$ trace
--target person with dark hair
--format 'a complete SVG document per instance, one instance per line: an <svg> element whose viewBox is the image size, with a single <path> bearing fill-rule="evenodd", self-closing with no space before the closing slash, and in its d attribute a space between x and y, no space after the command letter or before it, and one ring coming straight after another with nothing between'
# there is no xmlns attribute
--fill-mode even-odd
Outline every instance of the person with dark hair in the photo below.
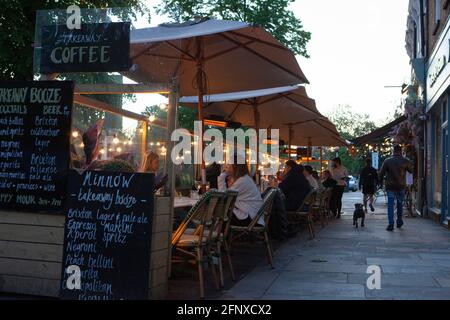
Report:
<svg viewBox="0 0 450 320"><path fill-rule="evenodd" d="M333 190L330 203L331 205L331 211L335 217L335 218L339 219L341 215L342 205L342 199L343 195L347 182L348 177L349 175L347 170L342 164L341 159L338 157L332 160L332 169L331 173L333 178L337 183Z"/></svg>
<svg viewBox="0 0 450 320"><path fill-rule="evenodd" d="M218 163L214 162L213 163L206 167L206 178L207 182L209 182L211 190L212 189L218 189L218 184L217 182L219 177L221 173L221 167Z"/></svg>
<svg viewBox="0 0 450 320"><path fill-rule="evenodd" d="M322 184L324 188L333 188L335 187L337 183L332 177L332 175L330 171L329 170L325 170L323 173L323 179Z"/></svg>
<svg viewBox="0 0 450 320"><path fill-rule="evenodd" d="M303 167L298 165L295 161L291 160L286 162L283 178L283 180L278 186L283 192L285 196L286 200L286 211L296 211L302 204L306 196L310 192L311 188L309 183L303 174Z"/></svg>
<svg viewBox="0 0 450 320"><path fill-rule="evenodd" d="M386 231L394 231L394 203L396 200L397 214L397 228L401 228L403 225L403 201L405 196L406 180L406 171L413 173L413 165L411 161L402 156L402 150L401 146L397 145L394 148L393 156L385 160L379 174L379 180L381 183L386 175L385 186L388 199L388 219L389 223Z"/></svg>
<svg viewBox="0 0 450 320"><path fill-rule="evenodd" d="M304 171L303 173L305 177L308 181L310 185L313 189L318 190L319 188L319 186L316 180L312 175L313 173L313 169L311 166L307 165L304 167Z"/></svg>
<svg viewBox="0 0 450 320"><path fill-rule="evenodd" d="M359 188L363 193L363 202L364 208L367 214L367 206L368 202L372 213L376 210L373 205L375 192L378 185L378 173L376 169L372 167L372 159L369 158L365 160L366 165L361 172L359 182Z"/></svg>
<svg viewBox="0 0 450 320"><path fill-rule="evenodd" d="M252 178L250 177L247 165L243 159L235 158L234 164L226 164L222 173L218 178L218 187L219 191L233 190L238 192L238 194L233 212L234 213L232 217L231 224L237 226L248 226L257 214L263 203L261 194ZM263 219L260 219L257 224L264 225Z"/></svg>

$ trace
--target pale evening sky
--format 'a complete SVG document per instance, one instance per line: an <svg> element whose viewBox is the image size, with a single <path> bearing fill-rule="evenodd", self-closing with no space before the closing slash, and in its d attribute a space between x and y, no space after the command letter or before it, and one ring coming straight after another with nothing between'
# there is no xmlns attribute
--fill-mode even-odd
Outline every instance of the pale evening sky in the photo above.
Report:
<svg viewBox="0 0 450 320"><path fill-rule="evenodd" d="M312 38L308 45L309 59L298 57L300 65L310 82L306 87L309 96L315 99L319 110L325 114L329 113L335 106L349 104L358 112L368 114L381 125L391 113L392 115L396 106L400 104L401 97L400 88L385 88L385 86L399 86L408 80L410 72L409 61L405 48L406 21L408 9L408 0L339 0L297 0L292 6L293 11L303 22L305 30L312 32ZM168 20L153 13L150 26L155 26ZM150 25L140 20L137 27L146 27ZM149 7L153 7L159 0L149 0ZM134 112L140 112L135 104L132 108ZM146 106L150 102L147 95Z"/></svg>

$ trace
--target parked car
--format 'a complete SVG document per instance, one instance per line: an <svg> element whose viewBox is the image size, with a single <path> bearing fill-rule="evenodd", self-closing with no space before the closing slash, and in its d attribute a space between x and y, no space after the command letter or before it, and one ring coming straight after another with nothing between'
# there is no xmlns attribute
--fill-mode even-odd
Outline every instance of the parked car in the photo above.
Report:
<svg viewBox="0 0 450 320"><path fill-rule="evenodd" d="M347 187L348 191L350 191L354 192L358 191L358 183L357 179L353 176L349 176L347 182Z"/></svg>

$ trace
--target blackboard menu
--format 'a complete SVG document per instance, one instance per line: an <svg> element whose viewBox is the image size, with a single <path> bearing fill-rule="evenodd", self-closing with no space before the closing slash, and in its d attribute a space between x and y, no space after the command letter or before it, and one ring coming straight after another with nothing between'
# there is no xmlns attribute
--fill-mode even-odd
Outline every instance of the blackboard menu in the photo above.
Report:
<svg viewBox="0 0 450 320"><path fill-rule="evenodd" d="M0 81L0 208L7 209L50 212L63 210L67 187L67 178L70 155L70 139L71 117L74 87L73 82L53 81L30 82Z"/></svg>
<svg viewBox="0 0 450 320"><path fill-rule="evenodd" d="M139 300L147 298L148 292L152 224L153 212L153 196L154 174L138 174L96 171L86 171L82 174L70 169L70 182L66 214L64 248L63 256L60 297L64 299L79 300Z"/></svg>
<svg viewBox="0 0 450 320"><path fill-rule="evenodd" d="M129 56L130 48L130 23L116 22L118 23L111 23L82 24L80 29L69 30L66 25L52 25L42 27L42 43L40 65L40 72L44 74L62 72L102 72L125 71L129 70L131 64Z"/></svg>

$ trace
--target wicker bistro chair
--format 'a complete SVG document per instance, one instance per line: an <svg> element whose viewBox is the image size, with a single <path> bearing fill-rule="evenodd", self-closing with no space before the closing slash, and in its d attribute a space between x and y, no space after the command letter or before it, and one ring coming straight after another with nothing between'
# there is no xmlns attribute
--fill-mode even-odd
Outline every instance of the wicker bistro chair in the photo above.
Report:
<svg viewBox="0 0 450 320"><path fill-rule="evenodd" d="M172 263L181 262L197 263L199 277L200 297L203 299L205 295L204 292L204 279L203 274L205 261L207 262L212 272L216 288L219 289L218 279L212 256L211 246L214 242L213 239L217 221L214 217L218 203L224 197L224 193L219 192L216 190L210 190L195 204L189 212L186 218L172 235ZM193 222L197 227L195 232L189 233L187 227Z"/></svg>
<svg viewBox="0 0 450 320"><path fill-rule="evenodd" d="M327 187L324 201L323 212L323 213L326 218L327 223L328 223L328 219L331 218L331 208L330 210L332 191L334 189L330 188L328 188Z"/></svg>
<svg viewBox="0 0 450 320"><path fill-rule="evenodd" d="M229 190L225 192L225 196L217 207L218 208L216 217L217 221L216 227L214 231L214 239L215 246L212 246L213 254L218 264L219 270L219 278L221 287L225 287L224 286L223 259L222 252L224 252L227 260L231 275L233 281L235 281L235 275L233 266L231 258L230 249L228 243L229 239L231 216L232 218L233 211L238 194L238 192L236 191Z"/></svg>
<svg viewBox="0 0 450 320"><path fill-rule="evenodd" d="M310 236L311 239L315 238L314 221L314 204L316 200L317 192L316 190L312 190L305 198L302 204L297 211L293 212L287 212L288 220L289 224L296 227L305 222L307 225ZM303 209L307 207L307 210Z"/></svg>
<svg viewBox="0 0 450 320"><path fill-rule="evenodd" d="M243 227L231 225L230 224L229 249L231 249L231 244L236 240L241 237L245 235L254 236L258 237L262 234L264 242L266 246L267 256L269 262L272 268L274 268L273 259L273 252L269 236L269 227L270 215L272 208L273 203L277 190L273 189L267 193L263 200L263 204L256 215L248 226ZM264 226L259 225L258 222L262 216L264 220Z"/></svg>
<svg viewBox="0 0 450 320"><path fill-rule="evenodd" d="M328 223L327 218L328 220L329 203L331 195L331 190L329 189L322 189L318 191L317 192L316 199L313 206L313 213L316 219L320 220L322 228L326 226Z"/></svg>

